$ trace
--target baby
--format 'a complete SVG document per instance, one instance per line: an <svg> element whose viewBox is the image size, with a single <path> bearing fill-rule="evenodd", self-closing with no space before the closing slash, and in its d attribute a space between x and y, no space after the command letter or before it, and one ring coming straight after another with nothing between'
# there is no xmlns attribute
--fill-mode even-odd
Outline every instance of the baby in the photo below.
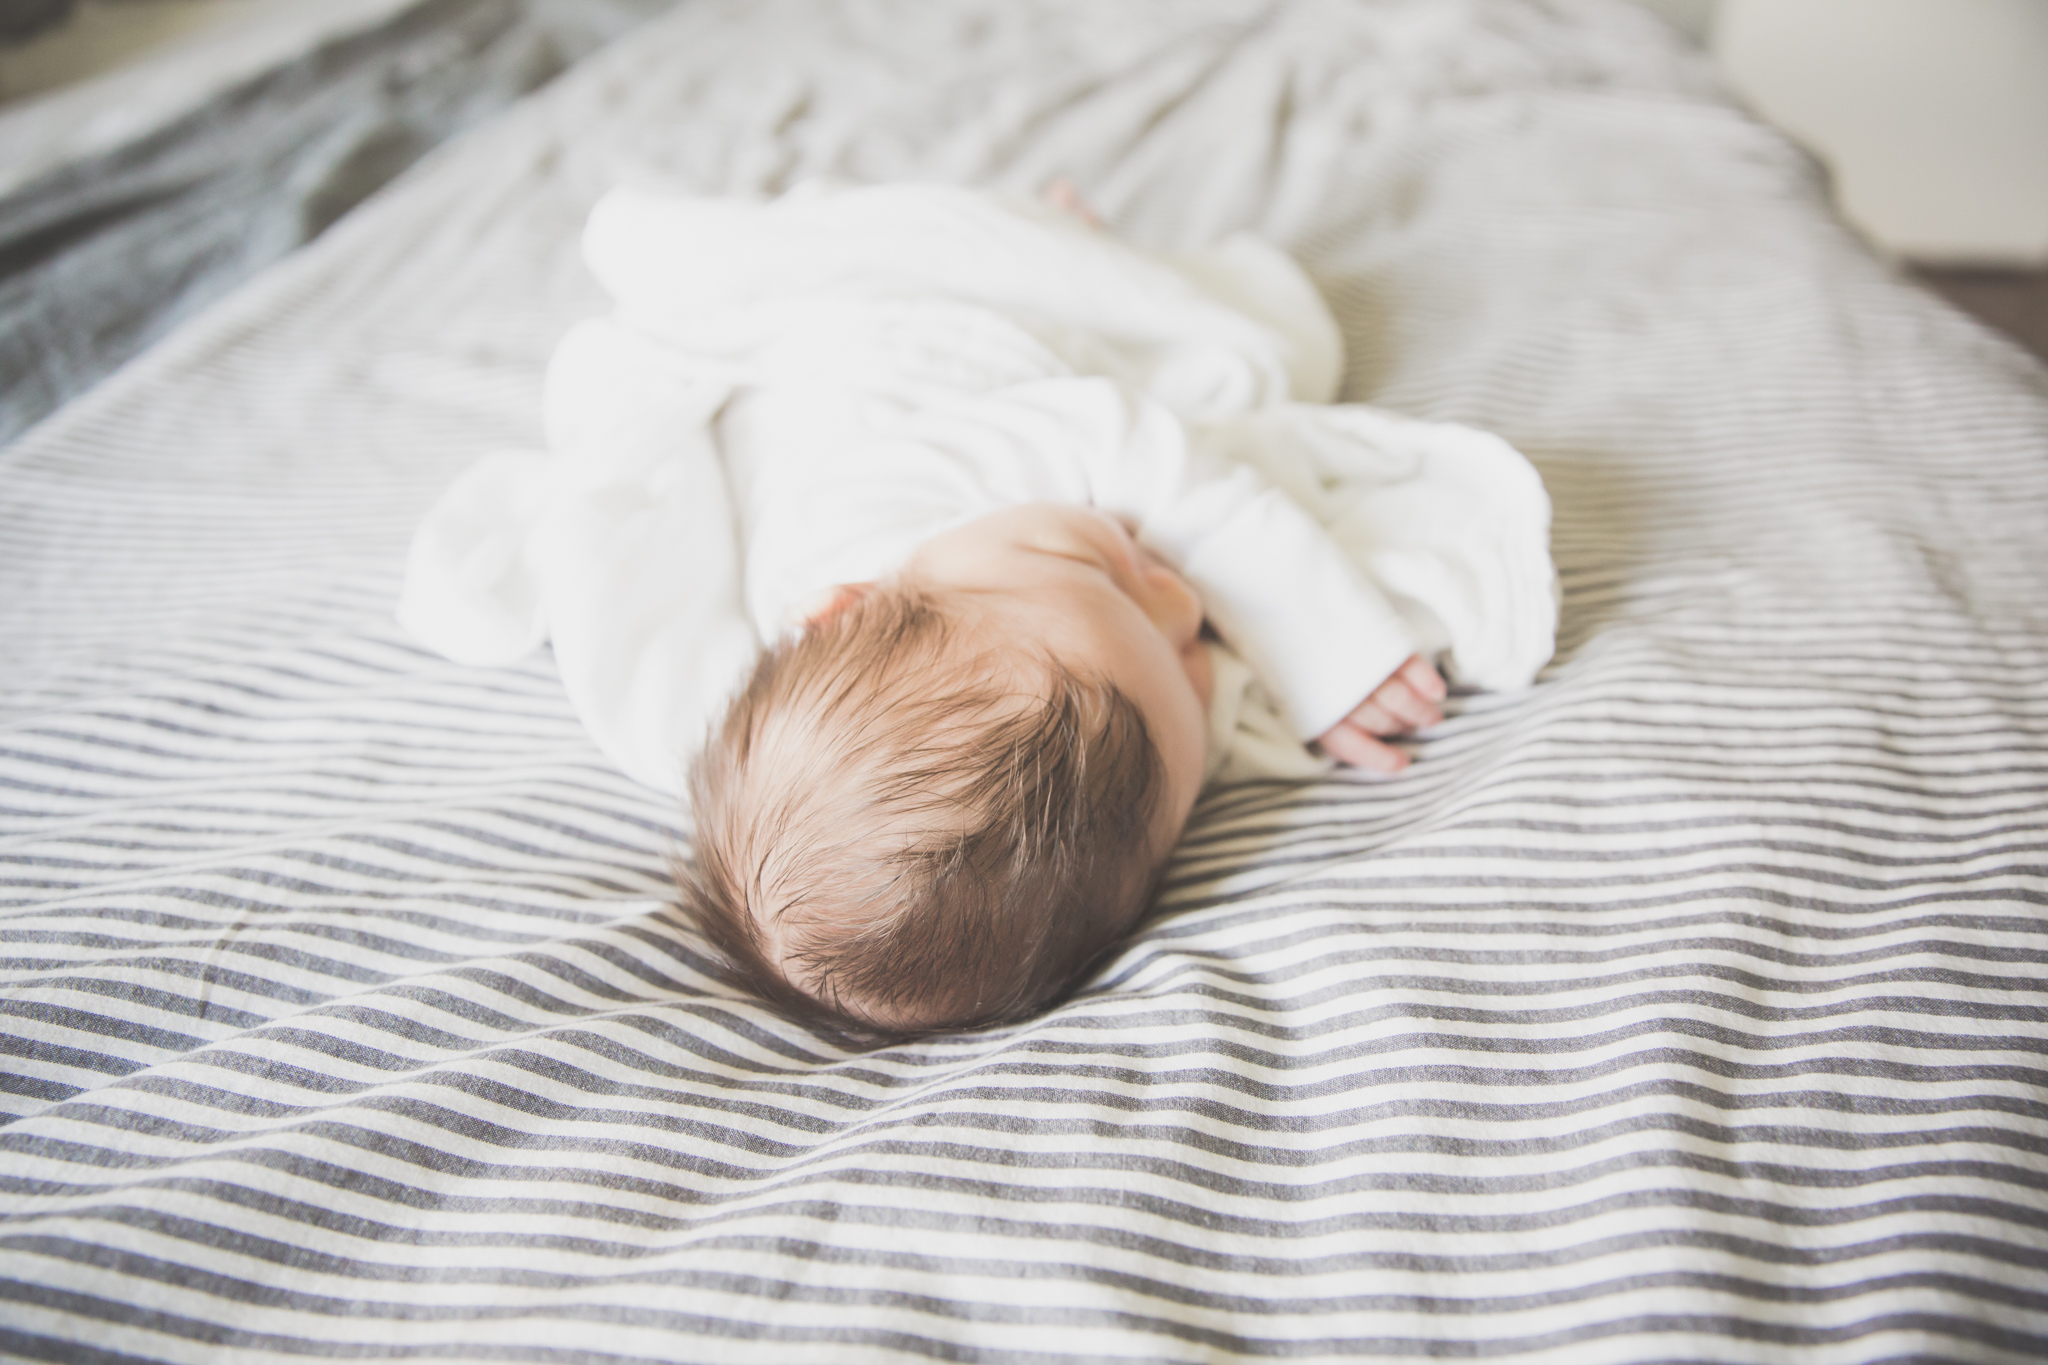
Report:
<svg viewBox="0 0 2048 1365"><path fill-rule="evenodd" d="M1316 769L1311 751L1380 774L1409 762L1384 738L1438 723L1447 689L1428 656L1449 655L1465 682L1517 687L1548 657L1555 614L1542 486L1520 456L1483 434L1331 404L1342 356L1328 310L1289 260L1253 238L1165 261L1037 206L941 187L810 188L767 204L621 191L593 213L585 255L620 307L564 339L545 395L551 453L492 456L452 486L416 537L400 618L455 659L502 663L550 637L572 701L603 749L642 781L689 794L696 857L680 870L686 909L751 987L792 1013L851 1036L898 1037L1026 1017L1056 999L1138 922L1205 780Z"/></svg>
<svg viewBox="0 0 2048 1365"><path fill-rule="evenodd" d="M808 614L804 629L765 654L693 769L689 788L698 834L691 906L706 933L759 991L797 1013L897 1033L1021 1017L1045 1005L1138 921L1203 784L1213 677L1200 594L1113 517L1087 507L1033 503L985 516L921 544L891 582L840 586ZM1378 772L1398 771L1408 757L1376 737L1437 723L1445 685L1432 667L1413 655L1318 740L1336 758Z"/></svg>

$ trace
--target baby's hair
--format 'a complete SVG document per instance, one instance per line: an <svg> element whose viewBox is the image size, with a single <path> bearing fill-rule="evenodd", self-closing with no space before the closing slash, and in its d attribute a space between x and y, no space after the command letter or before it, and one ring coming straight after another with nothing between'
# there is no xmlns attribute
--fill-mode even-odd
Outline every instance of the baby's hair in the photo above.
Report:
<svg viewBox="0 0 2048 1365"><path fill-rule="evenodd" d="M764 653L693 766L688 787L696 829L694 864L678 868L686 910L747 986L791 1014L854 1041L877 1042L1023 1017L1049 1004L1137 922L1157 880L1152 825L1165 786L1164 764L1137 705L1112 685L1075 672L1044 651L970 646L960 626L972 604L905 587L875 590Z"/></svg>

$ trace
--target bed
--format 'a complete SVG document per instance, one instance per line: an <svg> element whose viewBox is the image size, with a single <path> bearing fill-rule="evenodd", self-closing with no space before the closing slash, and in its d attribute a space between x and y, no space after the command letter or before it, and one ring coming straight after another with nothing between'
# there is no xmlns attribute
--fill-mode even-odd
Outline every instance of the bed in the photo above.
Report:
<svg viewBox="0 0 2048 1365"><path fill-rule="evenodd" d="M207 1362L400 1355L518 1361L1191 1360L1480 1357L1541 1361L2031 1360L2048 1346L2048 371L1876 261L1830 214L1814 166L1728 101L1695 49L1621 0L688 0L415 168L0 452L0 972L0 1353L38 1360ZM536 440L539 370L562 328L603 305L574 252L587 206L621 180L759 194L816 174L1037 186L1068 175L1122 233L1167 248L1252 226L1293 248L1334 303L1350 347L1346 396L1502 432L1545 476L1564 591L1559 654L1528 692L1460 696L1405 777L1228 786L1207 793L1146 926L1075 998L1031 1023L862 1053L839 1050L734 991L668 903L667 857L688 848L688 819L610 769L576 725L545 653L512 670L468 670L423 652L391 620L408 531L444 483L479 454Z"/></svg>

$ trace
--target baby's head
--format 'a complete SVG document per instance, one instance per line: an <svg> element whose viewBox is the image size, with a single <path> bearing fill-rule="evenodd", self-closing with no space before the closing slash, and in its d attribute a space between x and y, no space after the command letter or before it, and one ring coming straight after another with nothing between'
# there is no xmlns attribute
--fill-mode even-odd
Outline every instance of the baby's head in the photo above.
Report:
<svg viewBox="0 0 2048 1365"><path fill-rule="evenodd" d="M698 838L687 900L702 927L753 986L786 1008L859 1033L899 1036L1022 1017L1052 1001L1139 919L1201 785L1208 685L1199 598L1180 576L1138 547L1119 523L1087 509L1033 503L984 518L926 543L892 581L842 587L812 613L804 631L765 653L693 768L690 791Z"/></svg>

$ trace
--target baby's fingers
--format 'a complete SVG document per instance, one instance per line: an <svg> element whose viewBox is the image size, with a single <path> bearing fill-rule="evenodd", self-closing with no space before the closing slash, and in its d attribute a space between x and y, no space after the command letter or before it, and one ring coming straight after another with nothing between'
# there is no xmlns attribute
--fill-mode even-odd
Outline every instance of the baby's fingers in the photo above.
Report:
<svg viewBox="0 0 2048 1365"><path fill-rule="evenodd" d="M1354 710L1350 718L1372 733L1387 734L1428 727L1443 720L1439 702L1446 690L1435 670L1418 658L1412 657L1376 687L1363 704Z"/></svg>
<svg viewBox="0 0 2048 1365"><path fill-rule="evenodd" d="M1431 665L1418 656L1411 656L1345 719L1318 738L1324 751L1340 762L1371 772L1393 773L1408 767L1410 756L1377 738L1435 725L1442 720L1441 702L1448 690L1442 678Z"/></svg>
<svg viewBox="0 0 2048 1365"><path fill-rule="evenodd" d="M1442 710L1433 702L1417 694L1405 680L1397 675L1381 685L1353 716L1376 733L1387 734L1428 727L1442 720ZM1359 711L1376 710L1393 719L1393 723L1382 727L1360 718Z"/></svg>
<svg viewBox="0 0 2048 1365"><path fill-rule="evenodd" d="M1370 735L1379 736L1401 733L1411 728L1412 724L1382 704L1377 693L1358 706L1343 721Z"/></svg>
<svg viewBox="0 0 2048 1365"><path fill-rule="evenodd" d="M1386 744L1347 720L1333 727L1318 739L1325 752L1341 763L1372 772L1391 773L1400 771L1409 765L1410 759L1406 753Z"/></svg>
<svg viewBox="0 0 2048 1365"><path fill-rule="evenodd" d="M1441 702L1448 696L1448 688L1443 677L1435 667L1418 655L1411 655L1392 676L1406 683L1420 697L1431 702Z"/></svg>

